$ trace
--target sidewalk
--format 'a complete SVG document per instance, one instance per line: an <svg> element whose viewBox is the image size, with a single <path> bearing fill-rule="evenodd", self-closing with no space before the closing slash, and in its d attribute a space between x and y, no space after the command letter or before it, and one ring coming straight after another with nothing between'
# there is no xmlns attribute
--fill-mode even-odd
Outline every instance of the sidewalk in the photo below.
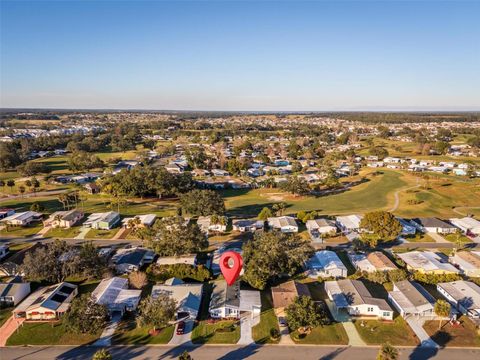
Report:
<svg viewBox="0 0 480 360"><path fill-rule="evenodd" d="M22 318L19 318L15 319L13 315L1 326L0 331L0 347L4 347L5 346L8 339L17 329L23 322L26 319Z"/></svg>
<svg viewBox="0 0 480 360"><path fill-rule="evenodd" d="M110 346L111 344L111 340L116 329L117 328L122 317L121 314L115 314L111 319L109 323L102 333L100 337L93 345L96 346Z"/></svg>

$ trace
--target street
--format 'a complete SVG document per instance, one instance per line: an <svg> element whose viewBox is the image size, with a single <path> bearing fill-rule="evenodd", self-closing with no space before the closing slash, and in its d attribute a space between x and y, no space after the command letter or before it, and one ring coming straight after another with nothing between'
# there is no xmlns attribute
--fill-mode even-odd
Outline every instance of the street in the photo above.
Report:
<svg viewBox="0 0 480 360"><path fill-rule="evenodd" d="M176 359L186 349L195 360L230 359L299 359L305 360L314 359L322 359L326 360L337 359L374 360L378 351L377 347L312 346L252 345L246 346L226 345L168 346L117 346L108 348L115 360L124 359ZM88 346L71 347L67 346L48 346L44 347L9 347L0 349L2 360L22 359L43 360L57 359L62 360L81 360L90 359L98 347ZM419 360L433 359L444 360L458 359L467 360L475 360L480 358L480 349L450 349L418 348L400 348L400 359Z"/></svg>

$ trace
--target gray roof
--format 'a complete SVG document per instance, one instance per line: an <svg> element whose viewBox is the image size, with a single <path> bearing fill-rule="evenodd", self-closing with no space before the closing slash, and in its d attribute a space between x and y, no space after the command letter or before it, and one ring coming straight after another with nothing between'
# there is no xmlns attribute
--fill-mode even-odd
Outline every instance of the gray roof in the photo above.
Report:
<svg viewBox="0 0 480 360"><path fill-rule="evenodd" d="M231 286L227 285L226 281L222 280L220 281L216 281L214 287L210 303L210 309L220 308L225 306L236 307L238 308L240 304L240 300L239 296L240 286L238 281Z"/></svg>
<svg viewBox="0 0 480 360"><path fill-rule="evenodd" d="M428 218L430 217L426 217L422 218L416 218L412 220L423 227L428 227L447 228L455 228L455 226L448 223L444 221L434 217Z"/></svg>
<svg viewBox="0 0 480 360"><path fill-rule="evenodd" d="M390 296L397 302L402 309L408 312L415 312L428 310L433 309L433 305L435 302L435 300L422 286L415 282L411 282L407 280L406 280L394 283L394 291L389 292Z"/></svg>

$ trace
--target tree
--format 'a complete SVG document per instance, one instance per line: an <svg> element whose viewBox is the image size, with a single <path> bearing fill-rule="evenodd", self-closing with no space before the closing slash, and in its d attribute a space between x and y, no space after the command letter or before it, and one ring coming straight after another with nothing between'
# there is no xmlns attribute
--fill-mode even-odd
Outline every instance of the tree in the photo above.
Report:
<svg viewBox="0 0 480 360"><path fill-rule="evenodd" d="M207 216L215 214L219 215L223 215L225 212L225 205L223 199L220 194L214 191L210 190L200 190L196 189L184 194L180 196L180 202L182 209L184 213L188 213L194 216Z"/></svg>
<svg viewBox="0 0 480 360"><path fill-rule="evenodd" d="M313 253L313 249L308 240L302 238L296 234L286 234L279 232L256 233L254 240L244 244L243 255L245 273L242 278L253 287L259 289L264 289L268 281L285 274L292 275L302 268L304 263Z"/></svg>
<svg viewBox="0 0 480 360"><path fill-rule="evenodd" d="M395 240L400 234L402 230L402 224L396 219L394 215L389 212L383 211L373 211L365 214L360 223L360 227L366 230L367 233L362 234L361 240L371 246L375 246L380 241L387 242Z"/></svg>
<svg viewBox="0 0 480 360"><path fill-rule="evenodd" d="M39 202L35 202L33 203L32 203L30 207L30 211L40 212L44 210L44 206L38 203Z"/></svg>
<svg viewBox="0 0 480 360"><path fill-rule="evenodd" d="M287 181L282 183L281 184L280 186L282 190L287 191L295 195L305 195L309 194L310 190L309 186L306 180L303 178L296 176L292 176L288 177Z"/></svg>
<svg viewBox="0 0 480 360"><path fill-rule="evenodd" d="M93 357L92 360L112 360L112 356L108 350L104 349L101 349L95 352Z"/></svg>
<svg viewBox="0 0 480 360"><path fill-rule="evenodd" d="M147 245L151 247L155 252L163 256L175 256L197 252L208 246L208 242L207 238L200 230L197 224L185 221L182 217L173 217L171 218L165 218L156 222L152 229L155 235L147 237Z"/></svg>
<svg viewBox="0 0 480 360"><path fill-rule="evenodd" d="M12 179L7 180L7 183L6 183L9 188L10 186L10 190L12 193L12 190L15 185L15 181Z"/></svg>
<svg viewBox="0 0 480 360"><path fill-rule="evenodd" d="M69 309L63 318L63 322L67 330L76 334L95 334L101 331L107 324L109 317L109 313L107 308L105 305L97 304L95 299L94 299L88 294L83 294L74 299L71 304Z"/></svg>
<svg viewBox="0 0 480 360"><path fill-rule="evenodd" d="M140 271L134 271L136 272L131 272L128 277L129 278L129 282L132 287L136 289L142 289L148 282L147 277L145 273Z"/></svg>
<svg viewBox="0 0 480 360"><path fill-rule="evenodd" d="M34 193L35 194L37 190L40 186L40 182L34 177L31 179L32 189Z"/></svg>
<svg viewBox="0 0 480 360"><path fill-rule="evenodd" d="M446 301L442 299L440 299L435 302L434 307L434 311L437 316L442 317L447 317L447 319L450 315L451 309L451 304ZM440 320L439 323L439 328L440 330L442 324L442 320Z"/></svg>
<svg viewBox="0 0 480 360"><path fill-rule="evenodd" d="M99 253L98 248L94 245L92 241L87 241L89 242L84 242L79 251L77 256L72 260L72 270L78 275L82 277L89 278L101 278L106 271L108 267L108 263L106 258Z"/></svg>
<svg viewBox="0 0 480 360"><path fill-rule="evenodd" d="M23 198L23 194L24 194L26 190L25 186L19 186L19 191L22 195Z"/></svg>
<svg viewBox="0 0 480 360"><path fill-rule="evenodd" d="M272 211L267 207L264 207L260 212L258 215L258 219L265 221L270 217L274 216L273 215Z"/></svg>
<svg viewBox="0 0 480 360"><path fill-rule="evenodd" d="M142 300L138 308L138 312L137 321L139 326L151 326L155 330L158 328L162 328L168 325L169 321L173 320L175 316L177 306L176 301L165 294L160 294L155 298L148 296Z"/></svg>
<svg viewBox="0 0 480 360"><path fill-rule="evenodd" d="M373 156L377 156L380 160L385 158L389 156L389 152L384 148L380 146L374 146L369 149L369 154Z"/></svg>
<svg viewBox="0 0 480 360"><path fill-rule="evenodd" d="M36 175L42 173L48 173L51 171L49 167L43 162L39 162L29 161L24 164L17 166L17 170L21 175L26 176L31 176Z"/></svg>
<svg viewBox="0 0 480 360"><path fill-rule="evenodd" d="M280 216L283 215L284 212L288 205L286 203L282 202L281 203L277 203L273 204L272 209L275 213L276 216Z"/></svg>
<svg viewBox="0 0 480 360"><path fill-rule="evenodd" d="M193 360L193 359L187 351L185 350L179 357L178 359L181 360Z"/></svg>
<svg viewBox="0 0 480 360"><path fill-rule="evenodd" d="M398 350L389 343L387 342L383 344L382 345L377 355L377 360L394 360L398 359Z"/></svg>
<svg viewBox="0 0 480 360"><path fill-rule="evenodd" d="M326 324L328 321L328 316L322 308L314 302L312 298L308 296L297 296L294 300L285 310L289 327L303 333L310 331L311 328Z"/></svg>

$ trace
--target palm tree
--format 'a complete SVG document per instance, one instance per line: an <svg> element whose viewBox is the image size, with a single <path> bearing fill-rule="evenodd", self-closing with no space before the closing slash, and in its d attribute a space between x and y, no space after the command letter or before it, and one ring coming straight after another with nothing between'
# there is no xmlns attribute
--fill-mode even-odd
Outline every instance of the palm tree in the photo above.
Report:
<svg viewBox="0 0 480 360"><path fill-rule="evenodd" d="M394 360L398 359L398 350L389 343L387 342L383 344L382 345L377 355L377 360Z"/></svg>
<svg viewBox="0 0 480 360"><path fill-rule="evenodd" d="M450 316L451 306L448 302L442 299L440 299L435 302L434 309L436 315L440 317L448 317ZM440 330L442 324L442 320L440 320L439 323L439 328Z"/></svg>

